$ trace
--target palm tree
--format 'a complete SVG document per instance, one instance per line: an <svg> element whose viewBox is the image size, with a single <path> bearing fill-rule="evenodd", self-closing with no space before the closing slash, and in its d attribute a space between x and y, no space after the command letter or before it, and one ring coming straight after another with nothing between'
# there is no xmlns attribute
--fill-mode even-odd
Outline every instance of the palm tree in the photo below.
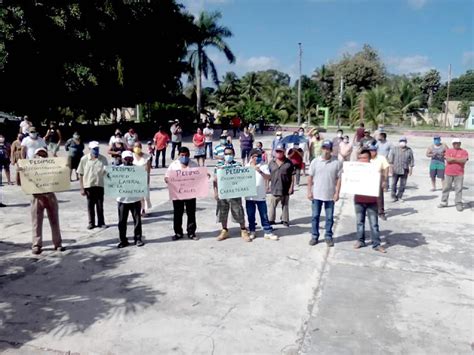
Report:
<svg viewBox="0 0 474 355"><path fill-rule="evenodd" d="M363 93L364 97L364 120L372 126L373 130L377 129L379 123L385 123L387 119L389 119L393 117L396 110L395 109L391 98L388 92L386 87L377 86L370 90Z"/></svg>
<svg viewBox="0 0 474 355"><path fill-rule="evenodd" d="M256 98L260 96L260 93L263 87L263 85L259 79L258 75L254 72L250 72L243 76L240 82L240 89L241 95L244 95L250 98L256 99Z"/></svg>
<svg viewBox="0 0 474 355"><path fill-rule="evenodd" d="M421 106L422 99L422 95L418 92L417 88L413 86L413 84L406 80L402 80L404 81L399 82L394 91L395 93L394 99L395 105L398 110L401 114L402 122L406 119L407 114L414 111Z"/></svg>
<svg viewBox="0 0 474 355"><path fill-rule="evenodd" d="M218 12L206 13L208 12L202 12L195 21L196 31L193 42L191 44L193 48L188 53L188 61L190 68L189 78L195 80L196 92L196 108L198 116L202 110L201 102L202 94L202 75L207 80L209 75L217 86L219 83L218 76L216 68L214 64L207 54L205 50L211 47L223 52L230 63L235 63L235 57L224 39L232 36L232 32L227 27L218 25L218 20L223 16Z"/></svg>

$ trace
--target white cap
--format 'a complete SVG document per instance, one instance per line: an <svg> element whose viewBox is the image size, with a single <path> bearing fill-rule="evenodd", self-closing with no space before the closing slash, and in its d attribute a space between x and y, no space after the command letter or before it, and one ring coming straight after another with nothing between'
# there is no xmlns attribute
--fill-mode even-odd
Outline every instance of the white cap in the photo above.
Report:
<svg viewBox="0 0 474 355"><path fill-rule="evenodd" d="M38 148L37 148L34 153L35 155L41 151L44 151L42 152L48 153L46 149L42 147Z"/></svg>
<svg viewBox="0 0 474 355"><path fill-rule="evenodd" d="M461 143L461 142L460 138L453 138L452 140L452 144L457 143Z"/></svg>
<svg viewBox="0 0 474 355"><path fill-rule="evenodd" d="M97 141L93 141L89 142L89 146L88 144L89 149L93 149L99 147L99 142Z"/></svg>
<svg viewBox="0 0 474 355"><path fill-rule="evenodd" d="M124 159L128 157L129 158L133 158L133 153L131 151L127 150L126 150L124 151L123 151L121 155L122 159Z"/></svg>

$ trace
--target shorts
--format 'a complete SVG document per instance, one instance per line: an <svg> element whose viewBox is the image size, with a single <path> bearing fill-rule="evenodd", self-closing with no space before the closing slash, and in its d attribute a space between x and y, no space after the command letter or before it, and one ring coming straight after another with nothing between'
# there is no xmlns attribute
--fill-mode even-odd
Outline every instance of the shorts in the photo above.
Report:
<svg viewBox="0 0 474 355"><path fill-rule="evenodd" d="M436 168L438 169L430 169L430 176L433 180L434 179L437 177L441 179L444 179L445 175L445 169L440 169Z"/></svg>
<svg viewBox="0 0 474 355"><path fill-rule="evenodd" d="M77 157L71 157L70 155L69 160L69 166L71 170L77 170L78 167L81 159L82 158L81 156Z"/></svg>
<svg viewBox="0 0 474 355"><path fill-rule="evenodd" d="M56 154L59 150L59 144L57 143L49 143L48 146L48 151L53 152L51 153Z"/></svg>
<svg viewBox="0 0 474 355"><path fill-rule="evenodd" d="M222 199L219 199L217 202L216 217L217 215L217 222L226 223L228 219L229 209L230 209L232 216L233 221L240 224L245 224L245 217L241 198Z"/></svg>
<svg viewBox="0 0 474 355"><path fill-rule="evenodd" d="M0 160L0 171L5 170L5 172L9 172L10 170L10 165L11 163L9 159L4 159L6 160L1 159L3 160Z"/></svg>
<svg viewBox="0 0 474 355"><path fill-rule="evenodd" d="M241 149L241 159L245 159L245 158L249 157L249 154L251 150L251 148L243 148L245 149Z"/></svg>

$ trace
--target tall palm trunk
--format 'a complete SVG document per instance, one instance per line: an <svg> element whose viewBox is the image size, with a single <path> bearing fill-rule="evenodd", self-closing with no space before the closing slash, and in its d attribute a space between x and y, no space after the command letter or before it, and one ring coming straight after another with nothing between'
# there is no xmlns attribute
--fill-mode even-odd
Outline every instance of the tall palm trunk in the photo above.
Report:
<svg viewBox="0 0 474 355"><path fill-rule="evenodd" d="M196 66L196 106L198 122L199 122L200 116L202 109L201 105L202 105L201 101L202 97L202 76L201 78L202 72L201 68L202 64L202 50L199 46L198 49L198 62Z"/></svg>

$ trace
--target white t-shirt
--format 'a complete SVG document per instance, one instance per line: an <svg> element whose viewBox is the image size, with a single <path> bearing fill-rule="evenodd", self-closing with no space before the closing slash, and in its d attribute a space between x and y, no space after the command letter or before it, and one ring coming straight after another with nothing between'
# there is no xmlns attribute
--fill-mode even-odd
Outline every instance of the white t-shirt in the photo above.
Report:
<svg viewBox="0 0 474 355"><path fill-rule="evenodd" d="M115 143L115 139L116 139L115 135L113 136L111 136L109 140L109 146L111 146Z"/></svg>
<svg viewBox="0 0 474 355"><path fill-rule="evenodd" d="M27 134L30 127L31 126L29 122L27 121L22 121L20 124L20 126L22 134Z"/></svg>
<svg viewBox="0 0 474 355"><path fill-rule="evenodd" d="M28 136L22 140L21 145L22 147L25 146L27 150L26 153L26 157L29 159L33 159L35 151L39 148L47 148L47 146L43 138L39 137L35 140Z"/></svg>
<svg viewBox="0 0 474 355"><path fill-rule="evenodd" d="M212 128L206 128L208 127L204 128L203 133L205 136L205 142L208 142L206 143L212 142L212 141L213 134L214 132Z"/></svg>
<svg viewBox="0 0 474 355"><path fill-rule="evenodd" d="M133 156L133 165L138 166L146 166L149 160L150 160L150 156L147 154L143 154L143 156L139 157L137 157L134 153Z"/></svg>
<svg viewBox="0 0 474 355"><path fill-rule="evenodd" d="M253 197L246 197L246 200L255 201L265 201L266 199L266 191L265 180L262 175L258 172L256 170L256 179L257 195ZM261 164L261 165L257 165L264 174L269 175L270 175L270 172L267 164ZM250 162L245 166L250 166Z"/></svg>
<svg viewBox="0 0 474 355"><path fill-rule="evenodd" d="M183 168L179 160L179 159L175 160L169 165L169 166L165 174L165 177L169 177L171 171L182 170L183 170ZM198 167L198 164L194 161L190 160L188 165L187 168L193 168Z"/></svg>

